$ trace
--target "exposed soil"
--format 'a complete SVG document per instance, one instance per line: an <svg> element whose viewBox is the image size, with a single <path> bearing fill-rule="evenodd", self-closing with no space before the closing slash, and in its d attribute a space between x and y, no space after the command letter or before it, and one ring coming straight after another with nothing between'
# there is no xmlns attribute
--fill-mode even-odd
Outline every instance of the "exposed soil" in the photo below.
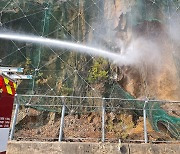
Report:
<svg viewBox="0 0 180 154"><path fill-rule="evenodd" d="M33 109L29 109L28 113L26 113L24 117L18 120L20 120L16 126L15 139L20 140L18 139L25 140L39 140L41 141L46 140L53 141L58 139L59 134L60 118L60 114L50 113L46 113L47 117L43 117L43 113ZM143 128L143 118L141 117L133 118L133 115L128 113L113 113L111 112L106 114L105 120L105 124L106 140L112 142L118 142L119 139L124 142L132 142L132 141L136 142L144 139ZM89 113L78 115L66 115L64 120L64 129L63 140L68 141L91 142L96 142L101 141L101 117L100 113ZM148 136L150 141L172 141L176 139L171 138L168 132L164 132L158 133L153 130L147 119ZM24 112L22 109L20 113Z"/></svg>

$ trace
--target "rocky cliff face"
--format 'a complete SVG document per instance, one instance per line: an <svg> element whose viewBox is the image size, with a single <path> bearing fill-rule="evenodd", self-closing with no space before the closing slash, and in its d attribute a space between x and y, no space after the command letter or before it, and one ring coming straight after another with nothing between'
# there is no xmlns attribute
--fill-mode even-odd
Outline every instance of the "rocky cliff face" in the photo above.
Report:
<svg viewBox="0 0 180 154"><path fill-rule="evenodd" d="M168 28L166 21L165 23L167 13L162 13L164 8L163 3L156 4L160 6L157 10L151 3L147 1L144 5L146 5L146 10L144 10L145 15L139 13L136 9L139 7L143 8L143 2L139 6L140 1L112 1L105 2L104 13L108 23L114 23L109 27L114 27L115 33L115 39L116 45L122 41L127 49L134 39L143 38L138 43L139 52L142 52L141 49L144 43L146 49L142 49L144 53L139 54L148 54L141 57L143 58L141 59L133 65L120 67L122 74L118 74L120 78L119 83L129 92L136 97L141 97L146 96L157 99L178 100L179 98L179 91L178 76L177 69L174 57L173 58L174 51L173 47L174 45L168 33ZM149 45L151 43L157 47L153 47ZM153 61L149 61L150 58Z"/></svg>
<svg viewBox="0 0 180 154"><path fill-rule="evenodd" d="M47 35L49 37L54 37L58 39L63 39L92 44L96 46L105 48L112 51L124 53L134 43L138 50L137 53L144 55L132 65L124 66L115 66L111 64L94 59L89 56L80 55L75 53L64 53L64 50L57 50L55 54L42 47L38 48L31 45L22 48L20 53L16 52L10 56L5 56L18 48L12 44L10 46L7 41L1 49L1 56L3 60L3 65L20 65L26 67L27 72L31 73L36 76L35 83L35 87L41 91L35 89L35 93L41 93L48 84L54 89L54 93L68 95L82 95L81 92L85 91L84 95L97 95L88 88L87 83L99 91L100 96L108 93L104 92L110 90L106 88L113 86L109 83L114 82L112 79L114 75L118 77L116 79L123 88L136 97L152 97L158 99L164 99L175 100L179 99L179 89L177 71L174 61L173 54L173 49L171 40L168 36L165 21L167 15L162 13L167 6L157 0L158 9L150 1L132 0L127 1L123 0L115 0L111 1L107 0L95 1L43 1L16 1L12 2L6 6L7 1L0 2L4 7L1 16L1 24L8 29L22 31L30 33ZM34 71L38 64L43 68L37 75ZM45 70L58 70L52 78L52 71L42 71ZM97 65L96 61L99 66L97 72L92 72ZM148 41L157 47L150 48ZM23 13L29 16L26 18L22 18ZM106 79L106 86L101 82ZM18 44L19 48L26 44ZM78 73L70 73L77 69ZM36 14L38 10L43 11ZM142 48L142 44L146 45ZM59 54L61 57L57 58ZM15 55L17 58L13 59ZM71 78L68 77L72 74ZM86 82L82 81L83 78ZM132 54L136 53L132 51ZM26 91L20 91L23 93Z"/></svg>

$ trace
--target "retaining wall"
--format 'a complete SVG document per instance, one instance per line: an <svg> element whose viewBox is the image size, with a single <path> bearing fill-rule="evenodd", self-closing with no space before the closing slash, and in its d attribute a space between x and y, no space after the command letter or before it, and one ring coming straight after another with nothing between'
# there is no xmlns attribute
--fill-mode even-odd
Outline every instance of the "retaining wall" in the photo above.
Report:
<svg viewBox="0 0 180 154"><path fill-rule="evenodd" d="M180 144L124 144L104 143L87 143L61 142L63 143L55 142L28 142L17 141L12 141L8 143L8 149L7 154L176 154L180 153Z"/></svg>

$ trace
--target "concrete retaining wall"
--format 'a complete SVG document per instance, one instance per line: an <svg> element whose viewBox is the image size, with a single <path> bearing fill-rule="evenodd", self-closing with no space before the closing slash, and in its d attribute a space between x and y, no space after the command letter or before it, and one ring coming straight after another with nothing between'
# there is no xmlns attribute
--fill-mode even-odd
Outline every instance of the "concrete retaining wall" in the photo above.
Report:
<svg viewBox="0 0 180 154"><path fill-rule="evenodd" d="M52 142L22 142L11 141L8 145L8 149L7 154L176 154L180 153L180 144L122 144L122 145L110 143L72 143L68 142L64 143Z"/></svg>

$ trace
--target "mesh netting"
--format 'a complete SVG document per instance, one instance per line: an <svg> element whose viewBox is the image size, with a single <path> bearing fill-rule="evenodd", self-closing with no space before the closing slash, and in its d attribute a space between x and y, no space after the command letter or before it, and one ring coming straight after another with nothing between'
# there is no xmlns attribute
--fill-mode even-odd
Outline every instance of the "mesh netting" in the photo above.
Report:
<svg viewBox="0 0 180 154"><path fill-rule="evenodd" d="M152 31L148 30L149 22L167 23L168 26L173 28L172 22L179 22L179 11L180 5L177 0L132 0L122 1L122 8L112 7L116 5L120 6L117 1L93 0L79 0L71 1L45 0L39 1L33 0L29 1L13 0L3 0L0 4L0 17L1 31L14 31L27 34L33 34L39 36L61 39L77 43L92 44L97 46L100 44L106 48L113 51L117 50L113 37L115 32L119 27L114 27L115 23L121 19L126 18L126 21L122 23L120 29L124 32L127 27L122 28L125 23L129 23L131 30L136 29L136 26L146 22L145 26L148 28L144 32L151 36ZM96 101L83 99L83 97L96 97L100 98L105 97L127 99L134 99L134 97L122 89L118 82L114 79L113 71L109 71L109 67L113 70L118 67L112 65L106 60L99 58L95 58L91 55L79 54L69 50L63 49L54 49L50 47L46 48L40 45L36 45L29 43L22 43L14 41L7 41L1 40L0 52L1 66L6 66L25 67L25 74L33 74L33 79L29 81L20 81L17 93L22 94L32 95L32 97L20 97L19 100L22 104L30 105L39 110L57 112L61 112L61 106L63 105L62 98L50 97L33 97L33 95L77 96L82 98L81 101L70 98L66 99L66 104L70 104L72 108L76 108L75 105L85 105L100 104L102 100ZM169 116L161 107L158 102L151 102L146 105L147 113L153 127L158 131L158 122L164 124L175 137L179 138L180 119L175 117ZM128 100L125 106L133 108L143 110L144 106L144 102L140 101L136 101L132 103ZM174 56L178 72L179 69L178 48L172 43ZM113 9L121 11L112 13ZM46 103L51 104L51 106L47 106ZM143 31L140 26L139 31ZM112 106L110 99L109 104ZM116 104L120 103L119 99Z"/></svg>

